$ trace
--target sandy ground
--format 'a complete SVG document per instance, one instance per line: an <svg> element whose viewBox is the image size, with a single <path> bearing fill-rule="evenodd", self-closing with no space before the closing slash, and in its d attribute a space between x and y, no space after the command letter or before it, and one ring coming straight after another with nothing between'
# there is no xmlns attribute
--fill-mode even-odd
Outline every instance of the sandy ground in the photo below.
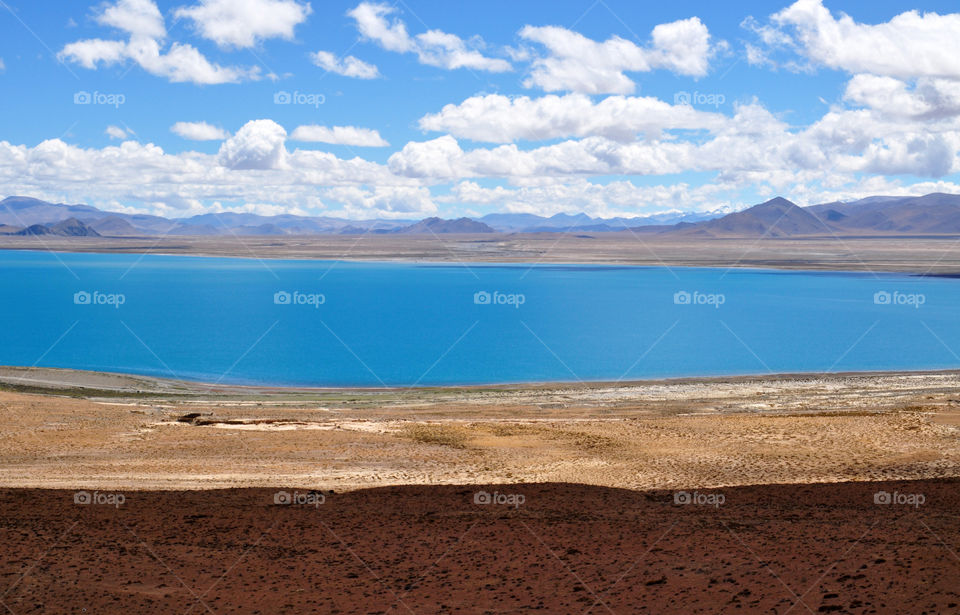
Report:
<svg viewBox="0 0 960 615"><path fill-rule="evenodd" d="M0 610L18 615L36 613L412 613L776 613L935 614L960 612L960 376L957 372L761 377L606 384L397 390L299 390L226 387L69 370L1 368L0 378Z"/></svg>
<svg viewBox="0 0 960 615"><path fill-rule="evenodd" d="M765 267L792 269L887 271L948 275L960 274L960 236L901 237L809 237L782 239L760 238L676 238L643 233L620 232L616 233L567 233L456 235L386 235L279 237L268 236L236 237L78 238L0 236L0 249L17 249L140 254L186 254L267 259L277 258L430 261L462 263L493 262L622 264L656 266Z"/></svg>
<svg viewBox="0 0 960 615"><path fill-rule="evenodd" d="M540 612L581 614L826 613L943 615L960 611L960 483L956 479L908 482L762 486L703 491L685 494L665 491L641 492L568 484L391 487L342 493L279 492L278 488L191 492L76 493L68 491L0 489L0 546L0 606L17 615L40 613L243 613L273 615L284 613L483 614ZM488 505L482 493L499 496Z"/></svg>
<svg viewBox="0 0 960 615"><path fill-rule="evenodd" d="M0 486L109 489L196 489L285 485L302 488L345 490L386 485L569 482L634 489L960 477L960 376L954 373L769 377L599 385L364 391L268 390L227 387L208 394L198 385L123 376L89 375L86 383L111 389L38 388L41 382L75 385L84 373L59 370L1 371Z"/></svg>

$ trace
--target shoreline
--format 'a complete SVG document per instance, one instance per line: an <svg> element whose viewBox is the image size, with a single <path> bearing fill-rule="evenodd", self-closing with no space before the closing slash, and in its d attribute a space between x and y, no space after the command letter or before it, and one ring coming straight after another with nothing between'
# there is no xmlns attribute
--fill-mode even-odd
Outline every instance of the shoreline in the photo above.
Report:
<svg viewBox="0 0 960 615"><path fill-rule="evenodd" d="M615 389L626 389L656 386L737 384L772 382L798 382L816 380L837 380L931 376L936 377L960 376L960 367L951 369L884 370L830 372L788 372L701 376L691 376L622 380L570 380L468 384L397 386L306 386L302 385L213 383L200 380L178 379L124 372L115 372L66 368L8 365L0 365L0 390L15 390L26 387L53 394L62 389L87 389L131 393L131 387L136 384L152 388L145 390L137 389L137 393L170 393L180 390L187 394L215 393L219 395L236 395L370 393L482 393L496 391L535 391ZM126 386L102 388L95 383L100 380L112 380L127 382ZM40 377L16 376L17 372L41 376ZM51 379L57 376L73 378L65 380Z"/></svg>
<svg viewBox="0 0 960 615"><path fill-rule="evenodd" d="M806 265L779 265L775 263L760 265L748 265L736 263L722 264L644 264L625 262L581 260L577 261L556 261L532 262L517 260L479 260L475 261L415 259L411 257L398 256L393 258L320 258L273 256L262 257L239 254L226 255L202 253L153 252L125 252L70 250L56 250L8 247L0 245L0 253L7 252L49 253L58 255L77 254L152 256L178 258L220 259L302 263L311 262L329 264L333 267L339 264L407 265L472 268L523 267L535 268L566 267L585 267L619 269L694 269L805 274L830 274L862 276L886 276L955 279L960 279L960 270L940 273L920 272L909 269L890 269L884 270L845 268L836 268L811 262Z"/></svg>
<svg viewBox="0 0 960 615"><path fill-rule="evenodd" d="M348 258L265 256L264 257L239 254L224 255L207 253L177 252L135 252L100 250L80 250L8 247L0 244L0 252L48 253L57 255L76 254L147 256L158 256L176 258L220 259L302 263L311 262L335 265L340 264L413 265L444 267L524 267L589 267L619 269L716 269L794 273L829 273L859 275L882 275L914 277L960 277L960 273L926 274L895 270L875 271L871 270L821 268L815 263L810 263L808 269L802 266L748 265L735 263L706 265L681 263L668 265L648 264L637 264L626 262L582 260L574 261L554 261L534 262L518 260L478 260L470 261L417 258L399 255L394 257Z"/></svg>
<svg viewBox="0 0 960 615"><path fill-rule="evenodd" d="M793 238L745 237L705 237L695 238L652 236L618 233L587 235L497 233L481 235L450 234L441 236L398 235L325 236L285 236L118 238L0 237L0 251L33 251L58 253L81 253L243 258L267 262L275 260L303 260L357 262L461 264L466 267L483 264L590 265L684 268L695 267L735 269L754 268L788 271L831 271L960 276L960 250L954 249L959 243L956 235L912 237L797 237Z"/></svg>

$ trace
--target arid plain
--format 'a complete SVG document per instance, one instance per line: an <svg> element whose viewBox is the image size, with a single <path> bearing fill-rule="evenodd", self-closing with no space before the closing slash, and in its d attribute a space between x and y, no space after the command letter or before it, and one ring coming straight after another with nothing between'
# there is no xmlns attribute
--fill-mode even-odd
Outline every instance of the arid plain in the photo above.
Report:
<svg viewBox="0 0 960 615"><path fill-rule="evenodd" d="M6 367L0 373L0 485L3 603L9 612L492 613L721 613L725 612L948 613L960 609L960 525L957 521L960 467L960 373L836 374L625 383L401 390L283 390L201 385L139 377Z"/></svg>
<svg viewBox="0 0 960 615"><path fill-rule="evenodd" d="M285 485L308 489L347 489L408 484L571 482L631 489L712 487L756 484L908 479L960 476L960 373L856 374L501 387L375 390L298 390L214 387L156 379L55 370L4 368L0 398L6 420L0 434L0 485L11 487L146 489L193 489Z"/></svg>

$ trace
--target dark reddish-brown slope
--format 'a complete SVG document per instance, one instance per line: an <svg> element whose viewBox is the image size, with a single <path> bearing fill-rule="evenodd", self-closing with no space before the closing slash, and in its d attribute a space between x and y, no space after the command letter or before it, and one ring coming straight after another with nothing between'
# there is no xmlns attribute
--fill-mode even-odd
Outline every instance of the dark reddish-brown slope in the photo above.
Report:
<svg viewBox="0 0 960 615"><path fill-rule="evenodd" d="M74 504L72 491L0 490L0 613L497 613L960 613L960 480L750 487L721 490L726 500L721 506L675 505L672 492L645 493L576 485L509 485L484 490L525 496L520 507L474 504L475 487L412 486L327 495L319 506L274 505L274 490L255 489L196 492L130 492L122 506ZM873 504L879 490L926 498L921 506Z"/></svg>

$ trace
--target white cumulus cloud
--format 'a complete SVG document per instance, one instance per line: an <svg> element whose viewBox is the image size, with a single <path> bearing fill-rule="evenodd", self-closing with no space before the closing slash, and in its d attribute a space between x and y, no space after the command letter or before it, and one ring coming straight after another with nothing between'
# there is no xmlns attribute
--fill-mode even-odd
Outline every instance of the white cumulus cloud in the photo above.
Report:
<svg viewBox="0 0 960 615"><path fill-rule="evenodd" d="M523 84L527 87L537 87L546 91L571 91L592 94L610 93L627 94L634 92L636 85L626 72L646 72L663 68L679 74L699 77L708 73L710 58L714 52L708 28L696 16L688 19L658 25L653 29L650 45L642 47L617 35L603 42L597 42L577 32L557 26L526 26L519 32L522 38L546 47L547 55L533 59L530 74Z"/></svg>
<svg viewBox="0 0 960 615"><path fill-rule="evenodd" d="M880 116L873 110L833 110L816 123L802 130L791 127L758 103L734 105L734 115L718 121L702 139L680 138L667 129L660 138L617 141L605 136L588 136L524 150L514 144L465 150L453 136L446 135L428 141L408 143L389 158L388 165L393 174L429 181L446 181L477 177L500 178L526 183L539 179L621 175L664 175L691 172L715 172L722 181L753 182L782 186L801 177L809 178L836 172L842 174L871 173L887 175L906 174L922 177L941 177L960 170L960 119L954 118L936 124Z"/></svg>
<svg viewBox="0 0 960 615"><path fill-rule="evenodd" d="M833 109L808 128L791 127L757 103L737 106L726 124L696 142L667 138L645 142L617 142L597 135L524 150L512 144L488 148L465 149L450 135L420 143L408 143L384 165L356 156L345 160L327 151L306 149L284 150L285 130L269 119L248 123L214 155L190 150L172 154L153 144L130 140L100 148L82 148L54 138L31 147L0 141L0 181L11 194L27 194L54 200L129 207L166 215L208 211L222 203L245 203L355 217L411 217L434 214L437 202L455 207L474 202L512 211L533 211L546 214L584 210L595 215L620 215L657 209L715 209L719 204L746 205L757 195L785 194L801 204L876 194L920 194L933 191L960 192L947 176L959 172L960 120L948 119L933 125L912 120L884 118L871 109ZM701 186L655 185L649 177L689 171L714 174ZM614 176L647 175L642 188L625 179L607 180ZM455 184L451 193L431 196L432 188ZM491 181L506 183L513 187L491 186ZM918 184L915 178L935 178Z"/></svg>
<svg viewBox="0 0 960 615"><path fill-rule="evenodd" d="M381 186L370 188L351 186L328 188L322 193L325 197L345 204L348 210L361 211L374 211L385 217L400 217L414 214L421 215L436 213L437 207L428 188L423 187L403 186Z"/></svg>
<svg viewBox="0 0 960 615"><path fill-rule="evenodd" d="M268 118L248 122L222 144L218 156L221 165L230 169L241 170L263 170L280 168L285 165L286 157L285 141L287 134L283 127Z"/></svg>
<svg viewBox="0 0 960 615"><path fill-rule="evenodd" d="M311 61L316 65L330 72L344 76L362 79L373 79L380 76L378 68L374 65L363 61L353 56L347 56L342 58L338 58L332 53L325 51L318 51L310 54Z"/></svg>
<svg viewBox="0 0 960 615"><path fill-rule="evenodd" d="M921 77L912 82L904 81L891 77L863 74L859 74L852 77L845 90L843 98L854 105L868 108L876 112L881 117L923 121L934 123L955 118L960 115L960 80Z"/></svg>
<svg viewBox="0 0 960 615"><path fill-rule="evenodd" d="M160 40L166 36L166 30L163 18L158 8L153 0L118 0L115 4L106 6L100 14L95 18L98 23L116 28L126 32L132 36L141 36Z"/></svg>
<svg viewBox="0 0 960 615"><path fill-rule="evenodd" d="M375 41L388 51L401 52L414 51L414 43L407 31L405 23L399 20L388 21L387 16L396 11L390 5L364 2L346 13L355 20L359 32L364 38Z"/></svg>
<svg viewBox="0 0 960 615"><path fill-rule="evenodd" d="M445 105L439 113L425 115L419 122L419 127L424 130L450 133L456 137L486 142L507 143L519 140L544 140L567 137L603 136L616 141L633 141L640 132L658 139L662 131L671 129L714 130L725 124L725 116L719 113L699 110L689 105L672 105L653 97L610 96L598 102L583 94L568 94L563 96L549 95L538 98L520 97L511 98L501 95L472 96L459 104Z"/></svg>
<svg viewBox="0 0 960 615"><path fill-rule="evenodd" d="M26 194L61 202L85 202L134 213L145 212L174 216L218 210L222 202L232 203L226 208L233 209L244 204L257 204L258 211L272 206L271 212L303 210L359 218L406 215L433 213L437 209L428 196L430 189L411 179L395 176L383 165L356 157L346 160L324 151L299 150L283 155L286 164L272 165L271 155L277 155L282 132L270 121L252 126L219 155L190 151L172 154L153 144L130 140L100 148L82 148L54 138L31 147L0 141L0 181L11 194ZM324 192L336 188L357 188L362 197L338 200L335 193ZM224 155L244 162L233 168L223 167Z"/></svg>
<svg viewBox="0 0 960 615"><path fill-rule="evenodd" d="M441 200L448 202L497 206L500 210L516 213L530 213L547 216L562 212L573 214L582 212L597 217L636 216L670 212L715 210L729 208L730 203L717 196L725 189L710 184L692 187L685 183L665 185L639 186L627 180L599 183L580 179L571 181L551 181L540 185L509 188L503 186L483 187L472 181L462 181L454 185L449 196Z"/></svg>
<svg viewBox="0 0 960 615"><path fill-rule="evenodd" d="M205 122L188 122L180 121L171 126L171 131L184 139L200 141L223 140L229 138L229 133L223 129Z"/></svg>
<svg viewBox="0 0 960 615"><path fill-rule="evenodd" d="M127 133L124 129L114 125L109 125L105 130L105 134L109 136L112 139L123 139L127 137Z"/></svg>
<svg viewBox="0 0 960 615"><path fill-rule="evenodd" d="M304 22L312 11L309 3L302 4L294 0L201 0L198 4L187 7L180 7L173 12L176 17L190 19L200 35L225 48L246 48L255 46L258 42L272 38L293 39L296 26Z"/></svg>
<svg viewBox="0 0 960 615"><path fill-rule="evenodd" d="M474 36L469 44L458 36L438 30L432 30L413 36L408 33L406 25L402 20L389 17L397 11L392 5L363 2L346 13L355 20L357 28L364 39L374 41L386 50L401 53L415 53L422 64L448 69L464 68L492 72L507 72L513 67L506 60L485 56L480 50L484 43Z"/></svg>
<svg viewBox="0 0 960 615"><path fill-rule="evenodd" d="M382 138L377 130L350 126L335 126L331 127L315 125L303 125L296 128L291 134L289 138L296 141L313 142L353 146L376 147L384 147L390 144Z"/></svg>
<svg viewBox="0 0 960 615"><path fill-rule="evenodd" d="M849 15L840 13L836 18L821 0L800 0L771 16L771 24L752 28L762 34L763 43L793 49L815 65L846 71L852 74L863 73L907 79L922 77L960 78L960 14L921 13L914 10L897 15L887 22L876 24L859 23Z"/></svg>
<svg viewBox="0 0 960 615"><path fill-rule="evenodd" d="M260 71L257 67L247 68L222 66L212 62L193 46L175 41L164 50L164 38L166 34L162 16L153 0L119 0L113 4L102 6L96 19L99 23L122 30L128 35L127 40L85 39L66 44L58 54L59 60L73 62L87 69L95 69L101 65L107 66L125 62L133 62L149 73L167 79L172 82L188 82L198 84L211 84L234 83L249 79L259 78Z"/></svg>

